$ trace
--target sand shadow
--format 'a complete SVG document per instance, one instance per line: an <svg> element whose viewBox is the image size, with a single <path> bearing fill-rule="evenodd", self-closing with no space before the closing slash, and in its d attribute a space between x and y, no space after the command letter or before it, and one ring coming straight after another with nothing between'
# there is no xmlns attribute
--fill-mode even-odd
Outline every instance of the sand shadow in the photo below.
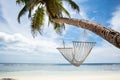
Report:
<svg viewBox="0 0 120 80"><path fill-rule="evenodd" d="M1 78L0 80L15 80L17 79L9 78Z"/></svg>

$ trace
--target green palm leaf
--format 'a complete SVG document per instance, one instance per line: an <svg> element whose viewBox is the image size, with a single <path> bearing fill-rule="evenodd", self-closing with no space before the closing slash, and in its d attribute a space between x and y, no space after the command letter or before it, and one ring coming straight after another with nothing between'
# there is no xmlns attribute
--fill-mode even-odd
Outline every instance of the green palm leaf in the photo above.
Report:
<svg viewBox="0 0 120 80"><path fill-rule="evenodd" d="M54 25L54 29L55 29L57 33L61 33L64 28L65 30L65 25L63 24L56 23L52 20L55 18L59 18L64 17L64 14L68 16L69 18L70 16L70 15L68 11L63 6L63 1L65 1L69 3L73 9L77 10L79 13L79 7L76 3L71 0L16 0L16 3L21 4L22 2L24 6L21 10L18 15L18 21L20 24L20 19L27 11L28 13L28 18L31 18L31 27L32 31L31 29L33 35L36 35L36 32L40 32L41 33L43 22L44 24L44 17L45 13L46 13L49 19L49 23L53 24ZM34 9L34 7L38 7L38 8L35 12L33 15L32 12ZM31 17L32 15L32 19Z"/></svg>
<svg viewBox="0 0 120 80"><path fill-rule="evenodd" d="M60 8L62 12L64 12L66 15L70 17L70 15L68 11L61 5L59 5Z"/></svg>
<svg viewBox="0 0 120 80"><path fill-rule="evenodd" d="M44 23L44 15L45 17L44 8L42 7L38 7L38 8L32 18L31 27L32 30L31 30L34 37L37 31L40 32L40 35L42 30L42 26Z"/></svg>
<svg viewBox="0 0 120 80"><path fill-rule="evenodd" d="M65 29L65 25L63 24L54 23L54 28L57 33L60 34L62 33L63 29Z"/></svg>
<svg viewBox="0 0 120 80"><path fill-rule="evenodd" d="M39 5L38 0L25 0L28 1L28 3L27 1L25 5L19 13L18 16L18 21L20 24L20 17L26 13L28 10L29 12L29 16L27 17L31 17L31 12L34 7L35 7L38 3Z"/></svg>
<svg viewBox="0 0 120 80"><path fill-rule="evenodd" d="M79 12L80 11L79 7L76 3L71 0L63 0L69 3L73 9L77 10Z"/></svg>
<svg viewBox="0 0 120 80"><path fill-rule="evenodd" d="M29 1L31 0L16 0L16 3L19 4L23 4L24 3L25 4Z"/></svg>

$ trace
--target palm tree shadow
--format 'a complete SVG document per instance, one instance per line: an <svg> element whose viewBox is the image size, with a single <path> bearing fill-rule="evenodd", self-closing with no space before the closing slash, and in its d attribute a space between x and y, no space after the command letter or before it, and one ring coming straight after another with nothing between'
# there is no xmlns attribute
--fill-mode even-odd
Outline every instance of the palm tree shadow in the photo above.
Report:
<svg viewBox="0 0 120 80"><path fill-rule="evenodd" d="M1 78L0 80L15 80L17 79L9 78Z"/></svg>

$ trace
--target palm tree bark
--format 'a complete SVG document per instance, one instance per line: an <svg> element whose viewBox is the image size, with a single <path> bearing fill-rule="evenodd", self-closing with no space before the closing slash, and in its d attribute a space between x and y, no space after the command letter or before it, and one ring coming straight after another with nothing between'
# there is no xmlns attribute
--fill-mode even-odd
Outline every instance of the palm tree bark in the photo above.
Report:
<svg viewBox="0 0 120 80"><path fill-rule="evenodd" d="M110 43L117 47L118 48L120 48L120 33L112 29L108 28L105 27L99 24L92 22L91 22L87 20L81 20L70 18L60 18L56 19L57 18L53 19L54 22L59 23L64 23L76 26L77 27L83 28L93 32L106 40Z"/></svg>

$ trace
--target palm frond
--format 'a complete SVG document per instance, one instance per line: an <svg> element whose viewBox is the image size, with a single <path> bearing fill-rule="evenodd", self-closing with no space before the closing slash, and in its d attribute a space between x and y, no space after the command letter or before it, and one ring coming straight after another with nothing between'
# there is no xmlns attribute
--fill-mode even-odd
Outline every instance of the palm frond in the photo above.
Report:
<svg viewBox="0 0 120 80"><path fill-rule="evenodd" d="M25 0L28 1L28 3L27 1L25 5L19 13L18 16L18 21L20 24L20 17L24 15L28 10L29 12L28 17L31 17L31 12L35 6L39 4L38 1L39 0Z"/></svg>
<svg viewBox="0 0 120 80"><path fill-rule="evenodd" d="M28 14L28 18L31 18L32 9L30 9Z"/></svg>
<svg viewBox="0 0 120 80"><path fill-rule="evenodd" d="M54 30L59 34L61 34L63 30L62 31L63 27L61 24L55 23L54 23Z"/></svg>
<svg viewBox="0 0 120 80"><path fill-rule="evenodd" d="M71 0L16 0L16 3L21 4L22 2L24 6L23 7L19 13L18 16L18 21L20 24L20 19L27 11L28 13L28 18L31 18L31 30L34 37L35 37L35 36L38 31L41 35L42 29L42 25L44 24L44 20L45 12L45 10L47 14L49 19L49 23L53 24L54 25L54 29L55 29L57 33L61 33L63 30L64 28L65 30L65 25L63 24L56 23L53 21L51 20L54 18L58 18L58 19L62 17L64 17L63 13L69 17L70 17L70 15L68 11L63 6L63 1L65 1L69 3L73 9L78 11L79 13L79 7L76 3ZM36 5L38 8L33 15L32 17L32 10L33 10ZM44 7L42 6L45 5Z"/></svg>
<svg viewBox="0 0 120 80"><path fill-rule="evenodd" d="M17 17L19 24L20 22L20 17L25 14L28 10L27 11L27 6L24 6L20 12L19 11L18 17L18 19Z"/></svg>
<svg viewBox="0 0 120 80"><path fill-rule="evenodd" d="M59 12L57 7L56 0L47 0L49 1L46 0L46 9L49 17L50 16L52 18L58 17L58 12Z"/></svg>
<svg viewBox="0 0 120 80"><path fill-rule="evenodd" d="M63 0L69 3L73 9L77 10L79 12L80 11L79 7L74 1L70 0Z"/></svg>
<svg viewBox="0 0 120 80"><path fill-rule="evenodd" d="M64 12L69 18L70 16L70 15L68 11L61 5L59 5L60 8L62 12Z"/></svg>
<svg viewBox="0 0 120 80"><path fill-rule="evenodd" d="M44 18L45 14L44 11L44 7L38 7L38 8L33 16L31 24L31 28L33 30L31 30L34 37L36 33L36 32L40 32L41 34L42 26L44 23Z"/></svg>
<svg viewBox="0 0 120 80"><path fill-rule="evenodd" d="M19 4L25 4L29 1L31 0L16 0L16 3Z"/></svg>
<svg viewBox="0 0 120 80"><path fill-rule="evenodd" d="M49 18L49 23L52 23L54 25L54 29L55 29L57 33L61 34L63 30L64 28L65 30L65 25L63 24L56 23L51 20L54 18L58 18L63 17L63 14L61 13L64 13L68 16L70 17L70 15L68 11L62 6L63 4L62 5L62 0L54 0L54 3L53 0L49 1L51 0L47 1L46 3L46 7ZM52 1L52 3L50 2Z"/></svg>

